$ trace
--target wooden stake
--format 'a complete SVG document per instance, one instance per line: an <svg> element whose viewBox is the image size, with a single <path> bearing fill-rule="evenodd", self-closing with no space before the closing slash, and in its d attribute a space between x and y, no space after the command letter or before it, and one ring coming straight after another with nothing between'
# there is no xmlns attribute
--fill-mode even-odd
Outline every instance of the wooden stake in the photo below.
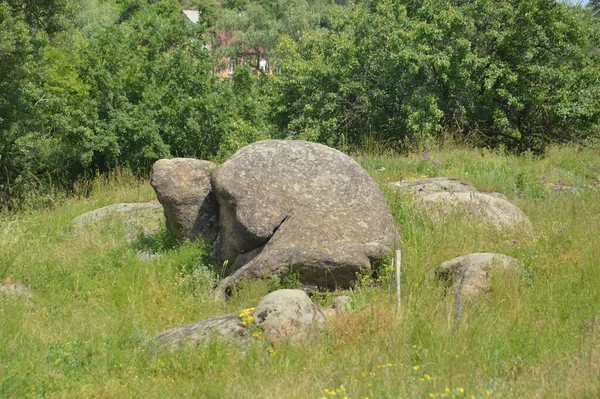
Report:
<svg viewBox="0 0 600 399"><path fill-rule="evenodd" d="M401 308L401 249L397 249L396 252L395 260L396 268L396 284L397 304L397 313L400 314Z"/></svg>

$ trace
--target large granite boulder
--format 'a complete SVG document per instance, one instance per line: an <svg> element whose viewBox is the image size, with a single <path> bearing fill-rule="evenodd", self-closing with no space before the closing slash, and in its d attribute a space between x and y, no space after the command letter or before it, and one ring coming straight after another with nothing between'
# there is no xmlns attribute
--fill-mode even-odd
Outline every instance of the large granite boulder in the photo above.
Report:
<svg viewBox="0 0 600 399"><path fill-rule="evenodd" d="M445 216L458 213L466 216L475 218L477 220L494 226L507 228L521 231L527 234L533 234L533 226L530 220L519 208L502 198L484 193L466 192L460 193L440 192L425 196L412 203L426 212L433 220L441 219Z"/></svg>
<svg viewBox="0 0 600 399"><path fill-rule="evenodd" d="M163 207L169 231L180 241L187 239L193 240L199 236L203 237L207 242L212 243L216 239L218 230L218 205L212 192L211 181L211 171L217 167L211 162L185 158L176 158L174 159L161 159L153 165L150 183L154 189L158 199Z"/></svg>
<svg viewBox="0 0 600 399"><path fill-rule="evenodd" d="M355 280L357 271L370 271L371 263L382 258L392 250L395 241L396 229L388 207L376 183L364 169L348 156L334 149L322 145L301 141L269 140L252 144L240 150L213 173L212 184L220 209L220 234L216 244L217 259L222 262L227 261L231 275L222 282L222 288L226 289L249 277L274 276L293 271L305 286L325 288L347 287Z"/></svg>
<svg viewBox="0 0 600 399"><path fill-rule="evenodd" d="M524 269L524 265L517 260L506 255L494 253L475 253L458 257L440 264L436 269L434 273L440 279L452 285L454 292L459 292L463 295L475 297L488 291L490 287L490 278L492 273L501 273L505 274L517 273Z"/></svg>

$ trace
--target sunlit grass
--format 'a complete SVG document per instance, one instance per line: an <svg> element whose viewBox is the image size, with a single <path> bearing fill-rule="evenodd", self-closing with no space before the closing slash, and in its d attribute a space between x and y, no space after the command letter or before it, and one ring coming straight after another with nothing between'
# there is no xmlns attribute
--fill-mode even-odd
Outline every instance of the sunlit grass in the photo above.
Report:
<svg viewBox="0 0 600 399"><path fill-rule="evenodd" d="M595 148L555 147L543 159L447 145L404 157L360 155L356 157L381 185L402 237L398 244L403 250L402 310L399 316L390 298L386 275L378 282L365 279L347 294L354 299L352 310L333 320L320 338L310 343L271 345L260 336L244 349L215 341L202 348L186 348L173 352L156 352L148 348L146 340L163 330L227 312L238 312L255 305L271 286L263 280L244 285L226 304L213 301L209 291L216 273L207 257L209 250L201 243L188 243L176 248L166 231L128 244L119 222L78 231L69 227L72 217L110 203L147 201L154 198L150 186L123 171L80 187L79 196L51 208L0 216L0 282L23 282L36 292L30 301L0 296L0 397L68 397L139 398L198 397L375 398L600 397L600 244L600 202L595 179L600 173L600 152ZM454 217L436 224L410 205L412 198L396 194L385 183L422 176L447 176L466 181L483 190L501 192L526 213L535 225L536 239L484 225L473 225ZM491 293L479 300L462 302L458 323L453 296L431 277L431 271L442 261L473 252L500 252L521 260L527 268L516 281L493 280ZM580 187L578 194L554 190L547 182ZM141 261L138 251L157 253L157 257ZM328 304L331 295L318 300Z"/></svg>

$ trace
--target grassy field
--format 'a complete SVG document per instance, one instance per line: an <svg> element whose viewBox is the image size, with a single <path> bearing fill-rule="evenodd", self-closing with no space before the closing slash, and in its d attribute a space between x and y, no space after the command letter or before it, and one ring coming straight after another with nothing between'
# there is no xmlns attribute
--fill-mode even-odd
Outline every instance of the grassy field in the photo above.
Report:
<svg viewBox="0 0 600 399"><path fill-rule="evenodd" d="M124 238L124 226L117 222L81 230L71 229L70 220L82 213L111 203L145 201L155 198L150 185L121 172L82 188L90 197L70 199L47 209L0 215L0 283L21 282L35 290L31 300L0 295L0 397L15 398L178 398L182 397L207 398L509 398L600 398L600 200L596 178L600 175L600 148L552 147L546 157L512 156L488 151L448 146L406 156L354 154L380 184L400 229L403 254L402 312L398 315L390 299L388 282L363 279L348 294L354 299L352 310L332 321L320 338L308 344L272 345L260 338L244 349L214 341L204 347L173 352L152 352L144 345L150 337L169 328L255 305L272 286L264 280L250 283L238 290L226 304L212 301L210 291L216 276L201 242L175 247L166 231L129 243ZM386 182L423 176L451 176L473 184L481 190L502 192L528 215L536 228L537 240L481 225L470 225L455 217L436 224L410 206L411 198L399 196L385 186ZM429 274L438 263L471 252L500 252L521 260L527 268L516 281L493 281L491 293L476 301L463 301L459 319L453 297ZM590 185L576 193L555 189L551 184L577 186ZM137 253L154 251L160 256L140 261ZM333 293L314 300L329 304Z"/></svg>

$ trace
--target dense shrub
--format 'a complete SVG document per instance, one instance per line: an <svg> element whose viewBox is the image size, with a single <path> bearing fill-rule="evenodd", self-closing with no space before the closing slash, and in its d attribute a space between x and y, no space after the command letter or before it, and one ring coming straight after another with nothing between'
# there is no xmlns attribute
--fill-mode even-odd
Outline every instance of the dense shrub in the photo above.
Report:
<svg viewBox="0 0 600 399"><path fill-rule="evenodd" d="M365 133L385 140L434 135L442 131L478 134L486 144L502 144L518 150L531 149L541 151L549 142L563 142L587 137L597 132L600 113L600 65L597 51L598 31L586 11L551 0L518 1L514 0L493 0L420 2L389 0L375 0L356 4L333 15L329 29L311 32L300 44L287 39L280 44L281 62L286 75L282 78L273 110L274 119L285 136L312 139L335 145L345 140L358 141Z"/></svg>

